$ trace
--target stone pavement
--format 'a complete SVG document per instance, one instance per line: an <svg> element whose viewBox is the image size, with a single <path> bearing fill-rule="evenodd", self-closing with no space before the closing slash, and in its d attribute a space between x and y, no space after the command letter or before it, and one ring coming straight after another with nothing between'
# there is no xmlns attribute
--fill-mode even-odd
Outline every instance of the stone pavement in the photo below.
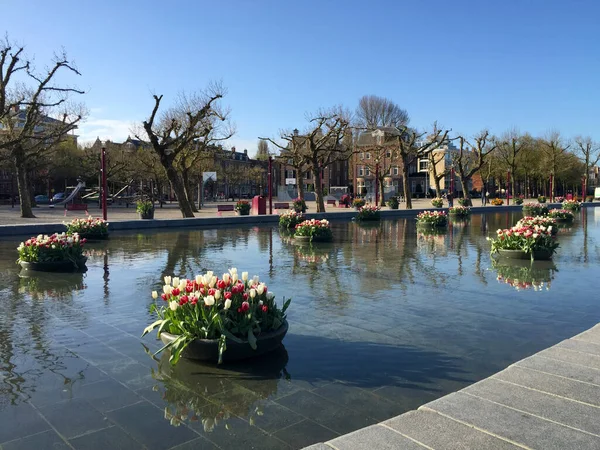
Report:
<svg viewBox="0 0 600 450"><path fill-rule="evenodd" d="M447 450L470 449L512 449L567 450L600 449L600 323L591 329L518 362L489 378L422 406L418 409L383 422L328 441L305 448L305 450L411 449L442 449Z"/></svg>

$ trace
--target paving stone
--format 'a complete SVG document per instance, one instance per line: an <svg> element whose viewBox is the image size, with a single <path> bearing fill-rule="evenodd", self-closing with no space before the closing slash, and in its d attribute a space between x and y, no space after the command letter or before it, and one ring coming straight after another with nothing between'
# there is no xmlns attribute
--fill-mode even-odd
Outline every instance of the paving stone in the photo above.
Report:
<svg viewBox="0 0 600 450"><path fill-rule="evenodd" d="M600 344L600 324L597 324L597 325L590 329L585 331L582 333L574 337L573 339L577 339L596 343Z"/></svg>
<svg viewBox="0 0 600 450"><path fill-rule="evenodd" d="M303 450L334 450L332 446L331 448L329 445L322 443L318 443L304 448Z"/></svg>
<svg viewBox="0 0 600 450"><path fill-rule="evenodd" d="M68 439L105 428L109 427L111 424L101 413L96 410L86 401L79 399L73 399L41 408L39 411L61 435Z"/></svg>
<svg viewBox="0 0 600 450"><path fill-rule="evenodd" d="M33 449L38 450L70 450L70 448L53 430L47 431L1 444L0 447L3 450L29 450Z"/></svg>
<svg viewBox="0 0 600 450"><path fill-rule="evenodd" d="M70 440L70 444L77 450L95 450L99 449L122 450L138 450L144 448L140 443L136 441L124 431L118 427L114 426L109 428L84 435L80 437Z"/></svg>
<svg viewBox="0 0 600 450"><path fill-rule="evenodd" d="M568 349L584 353L594 354L592 355L600 356L600 343L594 343L583 340L575 339L569 339L559 343L555 347Z"/></svg>
<svg viewBox="0 0 600 450"><path fill-rule="evenodd" d="M307 445L311 445L316 441L326 441L338 437L339 434L309 419L302 420L303 421L274 433L274 436L291 446L293 448L302 448ZM325 447L326 450L331 450L331 447Z"/></svg>
<svg viewBox="0 0 600 450"><path fill-rule="evenodd" d="M332 440L330 443L334 448L341 450L357 450L361 449L368 450L376 449L381 450L422 450L427 447L422 446L394 431L380 424L364 428Z"/></svg>
<svg viewBox="0 0 600 450"><path fill-rule="evenodd" d="M571 364L567 362L550 359L535 355L515 363L515 366L528 368L577 380L600 385L600 371L594 369Z"/></svg>
<svg viewBox="0 0 600 450"><path fill-rule="evenodd" d="M176 446L169 449L170 450L218 450L218 447L201 437Z"/></svg>
<svg viewBox="0 0 600 450"><path fill-rule="evenodd" d="M497 374L493 377L498 379L552 394L587 403L600 407L600 386L578 381L525 368L518 366L513 366Z"/></svg>
<svg viewBox="0 0 600 450"><path fill-rule="evenodd" d="M600 369L600 356L582 353L579 352L558 347L552 347L538 353L537 355L584 366L596 369Z"/></svg>
<svg viewBox="0 0 600 450"><path fill-rule="evenodd" d="M547 450L597 450L600 446L600 437L595 436L530 415L495 403L460 392L449 395L423 406L419 410L431 410L445 415L451 418L492 433L500 437L531 448Z"/></svg>
<svg viewBox="0 0 600 450"><path fill-rule="evenodd" d="M520 448L508 442L433 412L424 410L410 412L384 422L384 424L417 441L435 449L456 450L476 449L481 450L514 450Z"/></svg>
<svg viewBox="0 0 600 450"><path fill-rule="evenodd" d="M512 384L503 382L494 378L489 378L467 388L463 392L483 398L541 417L588 432L600 435L600 409L575 401L536 391Z"/></svg>
<svg viewBox="0 0 600 450"><path fill-rule="evenodd" d="M116 409L136 403L143 399L131 390L114 380L109 379L95 383L86 385L79 389L79 397L84 398L97 409L102 412Z"/></svg>
<svg viewBox="0 0 600 450"><path fill-rule="evenodd" d="M0 427L0 443L24 437L50 429L50 425L36 412L32 406L26 403L20 404L0 409L0 424L5 424Z"/></svg>

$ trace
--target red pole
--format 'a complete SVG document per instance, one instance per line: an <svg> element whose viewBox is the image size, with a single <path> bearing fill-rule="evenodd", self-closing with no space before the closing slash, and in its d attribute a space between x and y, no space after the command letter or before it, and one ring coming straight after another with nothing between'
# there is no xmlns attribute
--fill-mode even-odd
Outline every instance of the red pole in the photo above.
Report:
<svg viewBox="0 0 600 450"><path fill-rule="evenodd" d="M455 175L455 171L453 167L451 168L450 177L450 195L453 196L454 192Z"/></svg>
<svg viewBox="0 0 600 450"><path fill-rule="evenodd" d="M586 178L584 177L582 177L582 202L585 202L585 199L587 191Z"/></svg>
<svg viewBox="0 0 600 450"><path fill-rule="evenodd" d="M269 156L268 163L268 188L269 208L269 214L273 214L272 205L272 158L273 157Z"/></svg>
<svg viewBox="0 0 600 450"><path fill-rule="evenodd" d="M507 184L506 188L507 198L507 205L510 205L510 171L511 170L507 171ZM514 196L514 193L513 194Z"/></svg>
<svg viewBox="0 0 600 450"><path fill-rule="evenodd" d="M103 219L107 221L107 191L108 191L107 187L106 166L106 148L103 146L101 150L101 162L102 184L101 190L102 198L101 196L102 203Z"/></svg>
<svg viewBox="0 0 600 450"><path fill-rule="evenodd" d="M376 186L375 201L375 205L378 206L379 204L379 164L376 164L375 184Z"/></svg>

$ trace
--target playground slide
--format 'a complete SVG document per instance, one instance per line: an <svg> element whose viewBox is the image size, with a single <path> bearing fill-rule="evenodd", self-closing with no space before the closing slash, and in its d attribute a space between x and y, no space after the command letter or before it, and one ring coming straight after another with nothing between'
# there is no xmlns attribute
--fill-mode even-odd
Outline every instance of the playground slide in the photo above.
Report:
<svg viewBox="0 0 600 450"><path fill-rule="evenodd" d="M78 193L81 189L85 187L85 183L83 182L79 182L78 184L70 195L61 202L55 203L53 204L54 206L59 205L63 205L70 202Z"/></svg>

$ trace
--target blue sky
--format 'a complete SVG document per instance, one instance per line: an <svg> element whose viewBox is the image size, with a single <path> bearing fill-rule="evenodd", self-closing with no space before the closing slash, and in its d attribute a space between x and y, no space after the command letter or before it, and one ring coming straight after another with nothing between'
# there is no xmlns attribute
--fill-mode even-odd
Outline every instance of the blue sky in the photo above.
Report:
<svg viewBox="0 0 600 450"><path fill-rule="evenodd" d="M3 1L0 28L6 30L10 38L24 44L39 65L47 62L53 51L64 47L83 73L77 84L88 91L84 98L91 115L81 127L82 139L126 139L131 125L147 117L152 107L152 93L164 94L166 106L178 91L202 90L210 80L221 80L228 90L224 103L231 107L237 133L231 144L254 153L258 136L276 136L279 129L303 128L306 113L338 104L354 109L361 95L372 94L388 97L410 112L412 125L423 129L436 121L458 133L472 134L485 127L498 134L513 126L538 136L555 127L566 136L589 135L600 141L600 70L600 1L519 0L323 1L252 0L242 1L130 0L95 2L66 0L17 2Z"/></svg>

